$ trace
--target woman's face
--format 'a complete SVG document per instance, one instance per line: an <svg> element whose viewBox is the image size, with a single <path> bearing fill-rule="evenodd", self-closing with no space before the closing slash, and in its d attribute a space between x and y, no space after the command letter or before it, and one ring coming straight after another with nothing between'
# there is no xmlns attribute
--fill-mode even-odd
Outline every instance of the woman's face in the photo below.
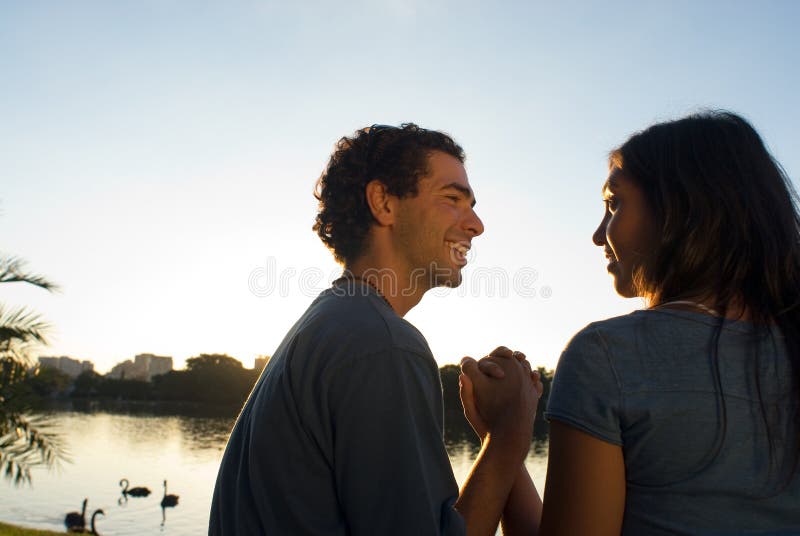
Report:
<svg viewBox="0 0 800 536"><path fill-rule="evenodd" d="M633 273L647 255L653 244L653 217L641 189L617 167L612 167L602 192L605 209L603 219L592 237L595 244L603 247L609 263L607 269L614 279L614 286L617 293L624 297L635 297L640 295L633 283Z"/></svg>

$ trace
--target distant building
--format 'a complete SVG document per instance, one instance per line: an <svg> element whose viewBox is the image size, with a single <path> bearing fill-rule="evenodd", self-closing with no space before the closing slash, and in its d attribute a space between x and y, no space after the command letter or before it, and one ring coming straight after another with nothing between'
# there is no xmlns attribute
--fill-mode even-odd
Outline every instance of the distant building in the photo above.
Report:
<svg viewBox="0 0 800 536"><path fill-rule="evenodd" d="M122 379L146 381L146 370L137 367L132 360L127 360L122 362L121 362L114 366L107 375L109 378L116 379Z"/></svg>
<svg viewBox="0 0 800 536"><path fill-rule="evenodd" d="M144 368L147 372L147 380L149 381L155 376L168 373L173 369L173 358L170 356L159 356L152 354L140 354L135 356L135 364Z"/></svg>
<svg viewBox="0 0 800 536"><path fill-rule="evenodd" d="M155 376L170 372L173 368L173 360L171 356L159 356L152 354L137 354L133 360L127 360L117 364L110 371L107 376L114 379L127 379L145 381L150 381Z"/></svg>
<svg viewBox="0 0 800 536"><path fill-rule="evenodd" d="M86 360L82 361L66 356L51 357L43 356L38 357L39 363L42 368L49 368L56 369L74 378L87 371L93 371L94 367L93 362Z"/></svg>
<svg viewBox="0 0 800 536"><path fill-rule="evenodd" d="M253 369L256 370L263 370L269 361L271 356L258 356L260 357L256 357L254 361L254 365Z"/></svg>

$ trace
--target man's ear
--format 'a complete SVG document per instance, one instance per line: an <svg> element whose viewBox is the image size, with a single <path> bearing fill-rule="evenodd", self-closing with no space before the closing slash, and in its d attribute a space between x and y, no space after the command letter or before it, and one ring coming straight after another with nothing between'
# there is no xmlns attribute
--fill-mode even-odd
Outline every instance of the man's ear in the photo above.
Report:
<svg viewBox="0 0 800 536"><path fill-rule="evenodd" d="M388 192L385 184L376 179L371 181L366 185L365 192L367 204L373 216L377 221L379 225L386 226L394 223L397 208L395 202L397 198Z"/></svg>

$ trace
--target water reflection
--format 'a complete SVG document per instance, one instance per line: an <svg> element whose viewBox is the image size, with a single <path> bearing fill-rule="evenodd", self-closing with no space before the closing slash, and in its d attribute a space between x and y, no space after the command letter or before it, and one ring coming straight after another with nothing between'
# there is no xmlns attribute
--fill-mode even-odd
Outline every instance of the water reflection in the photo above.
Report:
<svg viewBox="0 0 800 536"><path fill-rule="evenodd" d="M233 423L240 408L239 406L230 406L208 405L200 403L188 402L148 401L123 401L84 399L76 398L74 399L52 401L43 409L59 412L68 411L78 413L107 413L119 415L164 416L172 417L176 416L210 418L218 417L227 418Z"/></svg>
<svg viewBox="0 0 800 536"><path fill-rule="evenodd" d="M218 451L224 448L235 421L235 414L232 418L228 417L211 417L201 418L197 417L180 419L178 423L182 437L188 449L202 451L207 450Z"/></svg>
<svg viewBox="0 0 800 536"><path fill-rule="evenodd" d="M154 438L175 437L187 451L210 451L217 452L223 449L239 411L239 406L212 406L198 403L90 400L75 399L55 402L46 409L47 413L54 417L67 412L83 415L105 414L131 417L127 419L116 419L112 421L113 428L112 432L134 449L143 448ZM159 420L152 417L164 417Z"/></svg>
<svg viewBox="0 0 800 536"><path fill-rule="evenodd" d="M63 531L64 514L75 509L85 496L89 498L89 513L101 508L106 516L97 519L103 534L132 535L160 533L165 535L202 534L207 532L208 515L216 474L225 445L239 408L209 408L194 404L171 404L104 402L77 400L49 408L48 413L59 429L72 454L72 463L63 464L61 471L33 470L33 487L17 488L4 484L0 485L0 520L37 528ZM480 446L472 430L449 426L446 445L457 481L461 483L466 477ZM543 482L546 443L535 442L526 462L537 485ZM178 507L162 506L163 495L156 492L165 479L180 496ZM121 478L129 479L139 487L151 488L149 496L135 497L120 493Z"/></svg>

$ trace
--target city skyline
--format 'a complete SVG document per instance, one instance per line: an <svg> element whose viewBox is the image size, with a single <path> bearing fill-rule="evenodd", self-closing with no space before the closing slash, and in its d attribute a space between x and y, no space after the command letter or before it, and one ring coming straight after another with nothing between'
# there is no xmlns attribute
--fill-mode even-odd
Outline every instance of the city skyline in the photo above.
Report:
<svg viewBox="0 0 800 536"><path fill-rule="evenodd" d="M116 379L141 379L149 382L153 376L173 370L173 361L172 356L160 356L149 353L140 353L135 355L133 359L129 359L116 363L107 371L102 373L94 369L94 363L90 360L82 360L68 355L56 356L41 356L37 357L38 365L42 368L54 368L74 378L84 372L93 372Z"/></svg>
<svg viewBox="0 0 800 536"><path fill-rule="evenodd" d="M54 368L61 371L74 378L86 371L92 372L118 379L143 379L148 382L156 375L179 369L173 369L173 357L156 355L148 352L142 352L135 355L133 359L128 359L116 363L108 370L102 373L95 369L94 363L90 360L81 360L80 358L67 355L57 356L49 356L41 355L36 358L39 366L43 368ZM271 356L259 355L254 358L253 369L263 369ZM244 364L241 360L233 356L226 356L232 358ZM150 361L157 362L157 366L151 366ZM204 353L193 357L210 354ZM143 369L143 374L139 370L135 368ZM130 374L132 368L134 373Z"/></svg>

